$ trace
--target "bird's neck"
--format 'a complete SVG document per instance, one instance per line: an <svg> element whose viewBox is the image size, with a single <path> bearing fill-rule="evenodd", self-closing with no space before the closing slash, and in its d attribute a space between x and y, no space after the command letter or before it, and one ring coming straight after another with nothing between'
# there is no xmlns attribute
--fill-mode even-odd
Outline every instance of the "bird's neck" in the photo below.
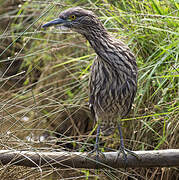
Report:
<svg viewBox="0 0 179 180"><path fill-rule="evenodd" d="M109 45L110 47L111 40L110 36L105 29L106 28L98 30L92 31L90 32L92 33L84 34L84 35L89 42L90 44L97 54L99 56L103 59L103 57L102 57L107 49L109 50Z"/></svg>

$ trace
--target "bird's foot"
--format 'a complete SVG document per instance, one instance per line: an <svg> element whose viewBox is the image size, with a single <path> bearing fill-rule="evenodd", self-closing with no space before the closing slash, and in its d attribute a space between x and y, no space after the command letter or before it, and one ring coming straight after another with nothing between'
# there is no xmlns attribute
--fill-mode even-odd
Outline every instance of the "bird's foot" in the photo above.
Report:
<svg viewBox="0 0 179 180"><path fill-rule="evenodd" d="M93 150L87 153L87 157L91 156L91 154L94 155L95 153L96 158L96 162L99 162L99 158L100 156L105 159L105 155L100 151L102 150L98 150L100 149L95 147Z"/></svg>
<svg viewBox="0 0 179 180"><path fill-rule="evenodd" d="M139 160L140 159L138 155L130 150L124 147L120 147L119 152L118 150L118 154L115 161L117 161L117 160L120 155L121 154L122 154L122 158L123 158L125 164L127 164L127 154L129 154L135 157Z"/></svg>

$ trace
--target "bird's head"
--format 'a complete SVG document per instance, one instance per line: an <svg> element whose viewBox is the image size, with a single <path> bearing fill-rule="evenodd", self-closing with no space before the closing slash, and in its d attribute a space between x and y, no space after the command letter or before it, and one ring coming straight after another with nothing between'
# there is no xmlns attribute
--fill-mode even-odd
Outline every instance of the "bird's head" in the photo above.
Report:
<svg viewBox="0 0 179 180"><path fill-rule="evenodd" d="M44 28L52 26L56 26L57 27L61 26L72 29L73 30L79 33L84 35L89 33L92 31L90 30L100 31L104 29L103 25L102 24L98 19L93 12L89 11L79 7L72 7L74 8L70 8L60 13L59 18L58 18L47 23L42 26Z"/></svg>

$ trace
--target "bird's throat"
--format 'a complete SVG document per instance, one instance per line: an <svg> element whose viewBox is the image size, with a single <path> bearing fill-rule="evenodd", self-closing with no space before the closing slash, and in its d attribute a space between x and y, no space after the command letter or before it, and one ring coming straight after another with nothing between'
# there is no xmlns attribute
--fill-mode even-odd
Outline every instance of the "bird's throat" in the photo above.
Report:
<svg viewBox="0 0 179 180"><path fill-rule="evenodd" d="M86 37L86 38L89 42L91 46L95 51L98 56L102 59L106 61L108 61L108 59L107 55L109 51L115 51L111 48L114 47L110 45L112 41L109 34L106 32L100 33L102 32L97 32L99 33L92 33L84 36Z"/></svg>
<svg viewBox="0 0 179 180"><path fill-rule="evenodd" d="M99 33L92 33L84 36L86 37L86 38L89 42L91 46L96 52L98 54L99 51L103 51L106 45L106 42L108 42L109 36L107 33L103 34L105 33L97 32Z"/></svg>

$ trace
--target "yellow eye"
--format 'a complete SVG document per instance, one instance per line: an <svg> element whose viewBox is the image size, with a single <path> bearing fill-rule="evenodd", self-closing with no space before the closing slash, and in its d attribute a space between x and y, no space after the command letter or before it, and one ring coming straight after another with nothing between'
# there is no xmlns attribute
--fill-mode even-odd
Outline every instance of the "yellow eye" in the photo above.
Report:
<svg viewBox="0 0 179 180"><path fill-rule="evenodd" d="M70 15L69 18L71 21L75 20L76 18L76 16L74 15Z"/></svg>

